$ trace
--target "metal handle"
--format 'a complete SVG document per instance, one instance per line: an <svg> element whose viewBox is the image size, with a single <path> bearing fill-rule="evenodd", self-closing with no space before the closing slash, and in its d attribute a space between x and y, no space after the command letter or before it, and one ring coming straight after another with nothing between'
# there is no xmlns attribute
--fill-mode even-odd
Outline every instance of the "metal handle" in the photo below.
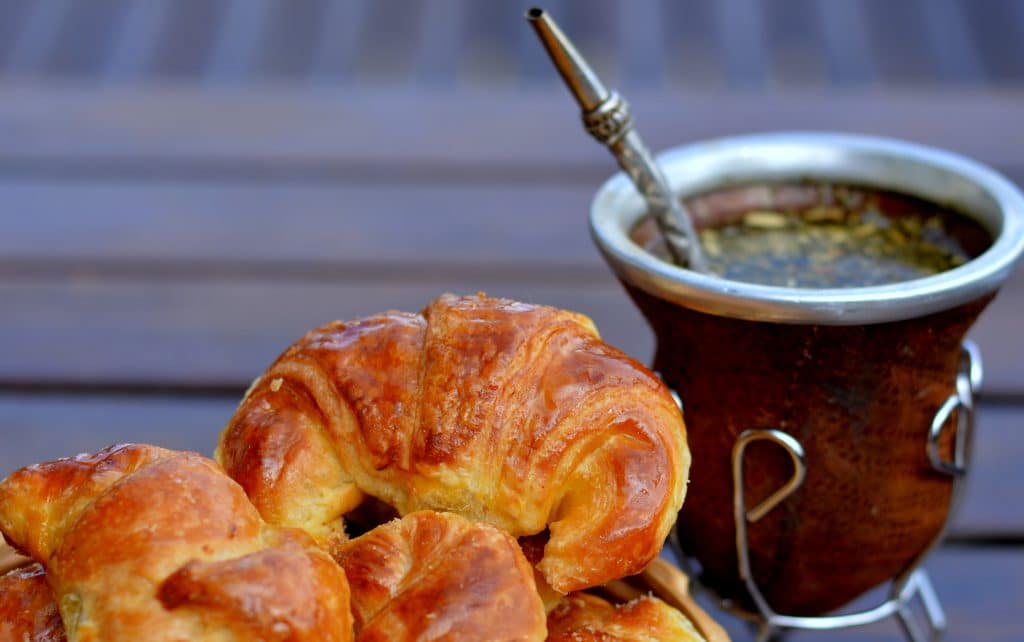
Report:
<svg viewBox="0 0 1024 642"><path fill-rule="evenodd" d="M748 591L762 614L774 614L754 580L750 564L747 528L748 522L755 522L759 520L797 490L805 480L806 468L804 461L804 452L800 442L786 433L775 429L746 430L738 438L733 448L732 457L734 516L736 535L736 546L740 575ZM794 467L794 474L784 485L752 509L746 510L744 470L744 458L746 449L752 442L768 440L784 448L790 457Z"/></svg>
<svg viewBox="0 0 1024 642"><path fill-rule="evenodd" d="M945 400L933 418L929 429L926 452L932 467L938 471L956 477L961 477L966 474L969 445L974 429L974 396L983 381L983 368L979 349L973 341L965 341L961 353L956 380L956 391ZM949 424L954 412L956 412L956 428L952 461L943 458L939 450L940 441L945 427Z"/></svg>

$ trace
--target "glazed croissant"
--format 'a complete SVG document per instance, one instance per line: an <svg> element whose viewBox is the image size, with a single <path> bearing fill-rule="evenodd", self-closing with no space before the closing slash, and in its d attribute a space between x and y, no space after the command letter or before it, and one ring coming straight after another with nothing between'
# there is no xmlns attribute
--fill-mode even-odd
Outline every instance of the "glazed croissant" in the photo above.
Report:
<svg viewBox="0 0 1024 642"><path fill-rule="evenodd" d="M601 341L589 318L553 308L499 299L443 295L418 314L394 312L348 322L334 322L312 331L288 349L252 387L222 434L216 457L270 523L301 527L332 547L342 538L342 516L369 494L395 507L403 515L423 508L450 511L497 526L517 537L550 531L538 569L550 585L562 593L595 585L640 571L658 552L684 499L689 462L681 414L664 385L642 365Z"/></svg>
<svg viewBox="0 0 1024 642"><path fill-rule="evenodd" d="M0 577L0 642L65 642L66 638L63 626L52 590L46 581L45 572L39 564L34 564L24 568L15 569Z"/></svg>
<svg viewBox="0 0 1024 642"><path fill-rule="evenodd" d="M545 612L536 588L532 569L513 538L498 529L448 513L418 511L383 525L345 544L336 557L350 581L357 642L437 642L469 640L476 642L542 642L546 637Z"/></svg>
<svg viewBox="0 0 1024 642"><path fill-rule="evenodd" d="M703 642L703 638L688 619L678 611L660 600L652 597L642 597L623 605L616 606L596 596L579 593L566 596L548 616L549 642Z"/></svg>
<svg viewBox="0 0 1024 642"><path fill-rule="evenodd" d="M0 530L14 546L43 564L58 602L61 616L70 638L79 642L153 642L306 641L345 642L352 639L348 586L342 570L301 531L266 526L239 487L211 461L198 455L139 445L120 445L101 452L24 468L0 483Z"/></svg>

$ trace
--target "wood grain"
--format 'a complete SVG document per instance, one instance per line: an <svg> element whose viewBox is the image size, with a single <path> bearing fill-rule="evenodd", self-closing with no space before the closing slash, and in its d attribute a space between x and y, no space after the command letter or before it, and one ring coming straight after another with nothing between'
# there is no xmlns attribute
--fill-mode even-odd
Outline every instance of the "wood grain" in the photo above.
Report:
<svg viewBox="0 0 1024 642"><path fill-rule="evenodd" d="M1024 608L1024 552L1017 549L992 549L964 550L945 547L938 550L930 557L926 565L949 622L946 633L941 639L945 642L976 642L980 640L1015 642L1020 640L1021 631L1019 618L1012 615ZM871 625L828 632L798 631L786 635L786 640L801 642L839 641L846 642L890 642L903 639L898 623L892 618ZM753 636L744 622L712 605L707 596L698 593L700 600L714 617L720 622L735 641L752 640ZM858 600L852 607L863 609L873 606L883 599L882 592L878 591L864 599Z"/></svg>
<svg viewBox="0 0 1024 642"><path fill-rule="evenodd" d="M250 274L244 263L204 276L205 267L184 259L168 272L127 266L77 265L66 278L29 277L0 281L0 298L6 305L0 317L0 383L35 382L94 384L131 382L141 385L204 385L241 388L275 356L308 329L332 319L346 319L390 309L418 310L440 292L473 293L477 291L580 311L591 316L607 341L646 363L653 352L653 338L645 322L609 272L588 271L580 273L540 264L514 269L482 265L476 269L433 265L394 265L386 270L348 266L315 265L282 267L274 279L264 271ZM1024 343L1019 340L1018 320L1024 313L1024 273L1020 274L983 315L972 334L983 350L987 375L983 389L986 394L1014 398L1024 395Z"/></svg>
<svg viewBox="0 0 1024 642"><path fill-rule="evenodd" d="M485 290L489 295L555 305L592 315L607 341L647 362L654 343L641 318L609 275L593 281L561 280L557 271L530 281L509 280L504 274L466 271L459 276L431 274L431 267L421 267L380 282L370 274L326 278L326 282L317 282L313 278L283 281L203 279L180 281L96 278L83 275L65 282L31 279L0 283L0 300L6 302L0 320L0 382L112 382L159 385L178 384L245 387L280 352L310 328L334 319L347 319L391 309L418 311L441 292L472 293Z"/></svg>
<svg viewBox="0 0 1024 642"><path fill-rule="evenodd" d="M588 234L587 221L593 188L585 185L482 185L471 183L440 184L347 182L306 184L290 181L67 181L3 180L0 171L0 200L18 215L18 222L0 234L0 276L29 272L83 270L99 267L110 272L165 272L191 269L194 275L243 268L247 274L274 276L304 266L310 273L367 270L391 271L426 266L503 270L516 273L563 268L574 274L605 274L607 270Z"/></svg>
<svg viewBox="0 0 1024 642"><path fill-rule="evenodd" d="M186 86L107 86L100 89L18 83L0 87L0 127L5 143L0 150L0 173L79 177L123 175L149 179L180 175L196 178L231 175L304 177L323 180L351 177L444 181L583 182L592 186L613 172L614 164L580 131L576 109L562 93L495 89L459 92L391 89L285 91L256 87L209 88L201 93ZM655 149L727 135L767 130L835 130L897 137L957 151L1020 176L1024 166L1019 153L1024 137L1018 125L1024 90L1008 89L999 93L965 90L876 91L866 90L838 93L818 91L757 92L737 91L686 94L658 91L629 93L640 131ZM409 117L409 101L416 101L416 117ZM985 136L975 126L954 126L950 123L984 125Z"/></svg>

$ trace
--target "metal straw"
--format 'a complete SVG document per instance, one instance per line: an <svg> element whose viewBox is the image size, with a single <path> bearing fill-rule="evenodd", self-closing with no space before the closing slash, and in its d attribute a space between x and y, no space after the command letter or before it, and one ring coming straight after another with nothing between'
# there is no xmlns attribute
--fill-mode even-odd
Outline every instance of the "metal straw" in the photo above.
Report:
<svg viewBox="0 0 1024 642"><path fill-rule="evenodd" d="M550 16L541 8L530 8L526 15L527 19L534 28L558 71L582 109L584 126L591 135L609 148L623 170L628 174L647 203L648 209L656 222L676 263L704 273L710 272L691 219L679 199L674 197L663 174L634 128L629 106L616 92L608 91L575 47Z"/></svg>

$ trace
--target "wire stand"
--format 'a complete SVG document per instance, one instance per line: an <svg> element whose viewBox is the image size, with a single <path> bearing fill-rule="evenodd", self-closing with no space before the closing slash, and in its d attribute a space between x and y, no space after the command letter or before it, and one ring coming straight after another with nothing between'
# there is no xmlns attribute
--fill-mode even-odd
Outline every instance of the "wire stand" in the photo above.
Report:
<svg viewBox="0 0 1024 642"><path fill-rule="evenodd" d="M972 341L964 341L954 391L938 409L927 432L926 453L934 470L953 477L951 505L942 528L934 540L903 573L893 579L888 598L873 608L853 613L814 617L794 616L776 613L765 600L751 572L747 530L748 524L757 522L800 488L807 474L803 448L798 440L783 431L772 429L748 430L739 435L732 451L733 507L739 575L756 607L756 612L742 610L727 600L717 600L727 609L752 622L757 629L756 642L778 639L788 629L833 630L870 624L892 616L897 617L907 642L926 642L939 639L947 624L940 601L922 564L926 557L942 540L961 500L974 427L974 394L981 385L983 374L980 351ZM744 456L747 446L756 441L771 441L785 450L792 460L794 473L784 485L755 507L747 511L744 490ZM945 460L939 452L939 441L956 412L953 460ZM915 600L920 600L925 618L924 629L911 610ZM678 534L674 533L673 543L685 566L687 558L679 543ZM692 569L686 569L693 578Z"/></svg>

